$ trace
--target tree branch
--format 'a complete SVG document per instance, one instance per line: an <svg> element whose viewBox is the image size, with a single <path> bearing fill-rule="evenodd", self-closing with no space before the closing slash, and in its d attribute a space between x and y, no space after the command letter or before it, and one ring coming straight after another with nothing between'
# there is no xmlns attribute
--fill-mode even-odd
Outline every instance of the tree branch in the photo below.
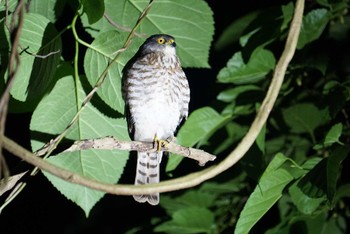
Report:
<svg viewBox="0 0 350 234"><path fill-rule="evenodd" d="M126 141L119 140L111 136L95 139L87 139L74 142L72 146L65 150L65 152L70 152L75 151L92 149L105 150L125 150L129 151L150 152L155 152L157 149L159 147L152 142ZM169 152L174 153L198 161L199 165L203 166L209 161L213 161L217 157L202 150L193 148L186 147L179 145L172 141L171 140L168 144L159 146L161 151ZM48 145L36 152L35 154L39 156L45 155L47 151L50 147L50 145Z"/></svg>

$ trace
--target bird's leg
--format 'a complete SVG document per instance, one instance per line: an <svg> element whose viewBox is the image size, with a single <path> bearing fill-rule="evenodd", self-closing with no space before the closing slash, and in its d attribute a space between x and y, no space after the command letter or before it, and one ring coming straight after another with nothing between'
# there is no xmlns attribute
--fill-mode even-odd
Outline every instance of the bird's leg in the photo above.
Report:
<svg viewBox="0 0 350 234"><path fill-rule="evenodd" d="M157 152L159 152L160 151L162 147L166 147L170 141L168 141L169 137L167 140L163 140L159 139L158 138L156 133L153 140L154 145L154 149L155 147L157 148Z"/></svg>

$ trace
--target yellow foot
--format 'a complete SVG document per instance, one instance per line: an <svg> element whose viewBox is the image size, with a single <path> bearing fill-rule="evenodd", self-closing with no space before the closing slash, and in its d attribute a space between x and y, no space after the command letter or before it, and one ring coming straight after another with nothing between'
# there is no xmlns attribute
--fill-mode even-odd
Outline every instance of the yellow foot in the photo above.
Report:
<svg viewBox="0 0 350 234"><path fill-rule="evenodd" d="M153 141L154 145L154 147L157 147L157 152L159 152L160 151L162 147L167 147L167 145L168 145L170 141L167 140L169 139L165 140L158 139L157 135L155 134Z"/></svg>

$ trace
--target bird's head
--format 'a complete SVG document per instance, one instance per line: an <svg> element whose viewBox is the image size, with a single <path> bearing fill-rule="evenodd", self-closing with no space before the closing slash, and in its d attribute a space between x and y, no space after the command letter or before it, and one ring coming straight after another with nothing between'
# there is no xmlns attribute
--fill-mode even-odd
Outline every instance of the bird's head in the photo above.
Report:
<svg viewBox="0 0 350 234"><path fill-rule="evenodd" d="M150 36L146 41L145 41L141 47L142 49L141 48L142 53L162 52L163 53L170 55L175 55L176 53L175 49L176 47L175 38L169 35L165 34L158 34Z"/></svg>

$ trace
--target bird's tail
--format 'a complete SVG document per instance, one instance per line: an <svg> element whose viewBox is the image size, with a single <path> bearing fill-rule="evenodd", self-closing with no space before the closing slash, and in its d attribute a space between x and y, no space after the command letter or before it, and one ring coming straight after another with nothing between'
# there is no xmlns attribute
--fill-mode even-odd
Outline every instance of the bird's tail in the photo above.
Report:
<svg viewBox="0 0 350 234"><path fill-rule="evenodd" d="M146 184L159 183L159 167L161 160L163 152L138 152L138 156L135 181L135 185ZM147 202L152 205L157 205L159 202L159 193L154 194L133 195L134 199L139 202Z"/></svg>

